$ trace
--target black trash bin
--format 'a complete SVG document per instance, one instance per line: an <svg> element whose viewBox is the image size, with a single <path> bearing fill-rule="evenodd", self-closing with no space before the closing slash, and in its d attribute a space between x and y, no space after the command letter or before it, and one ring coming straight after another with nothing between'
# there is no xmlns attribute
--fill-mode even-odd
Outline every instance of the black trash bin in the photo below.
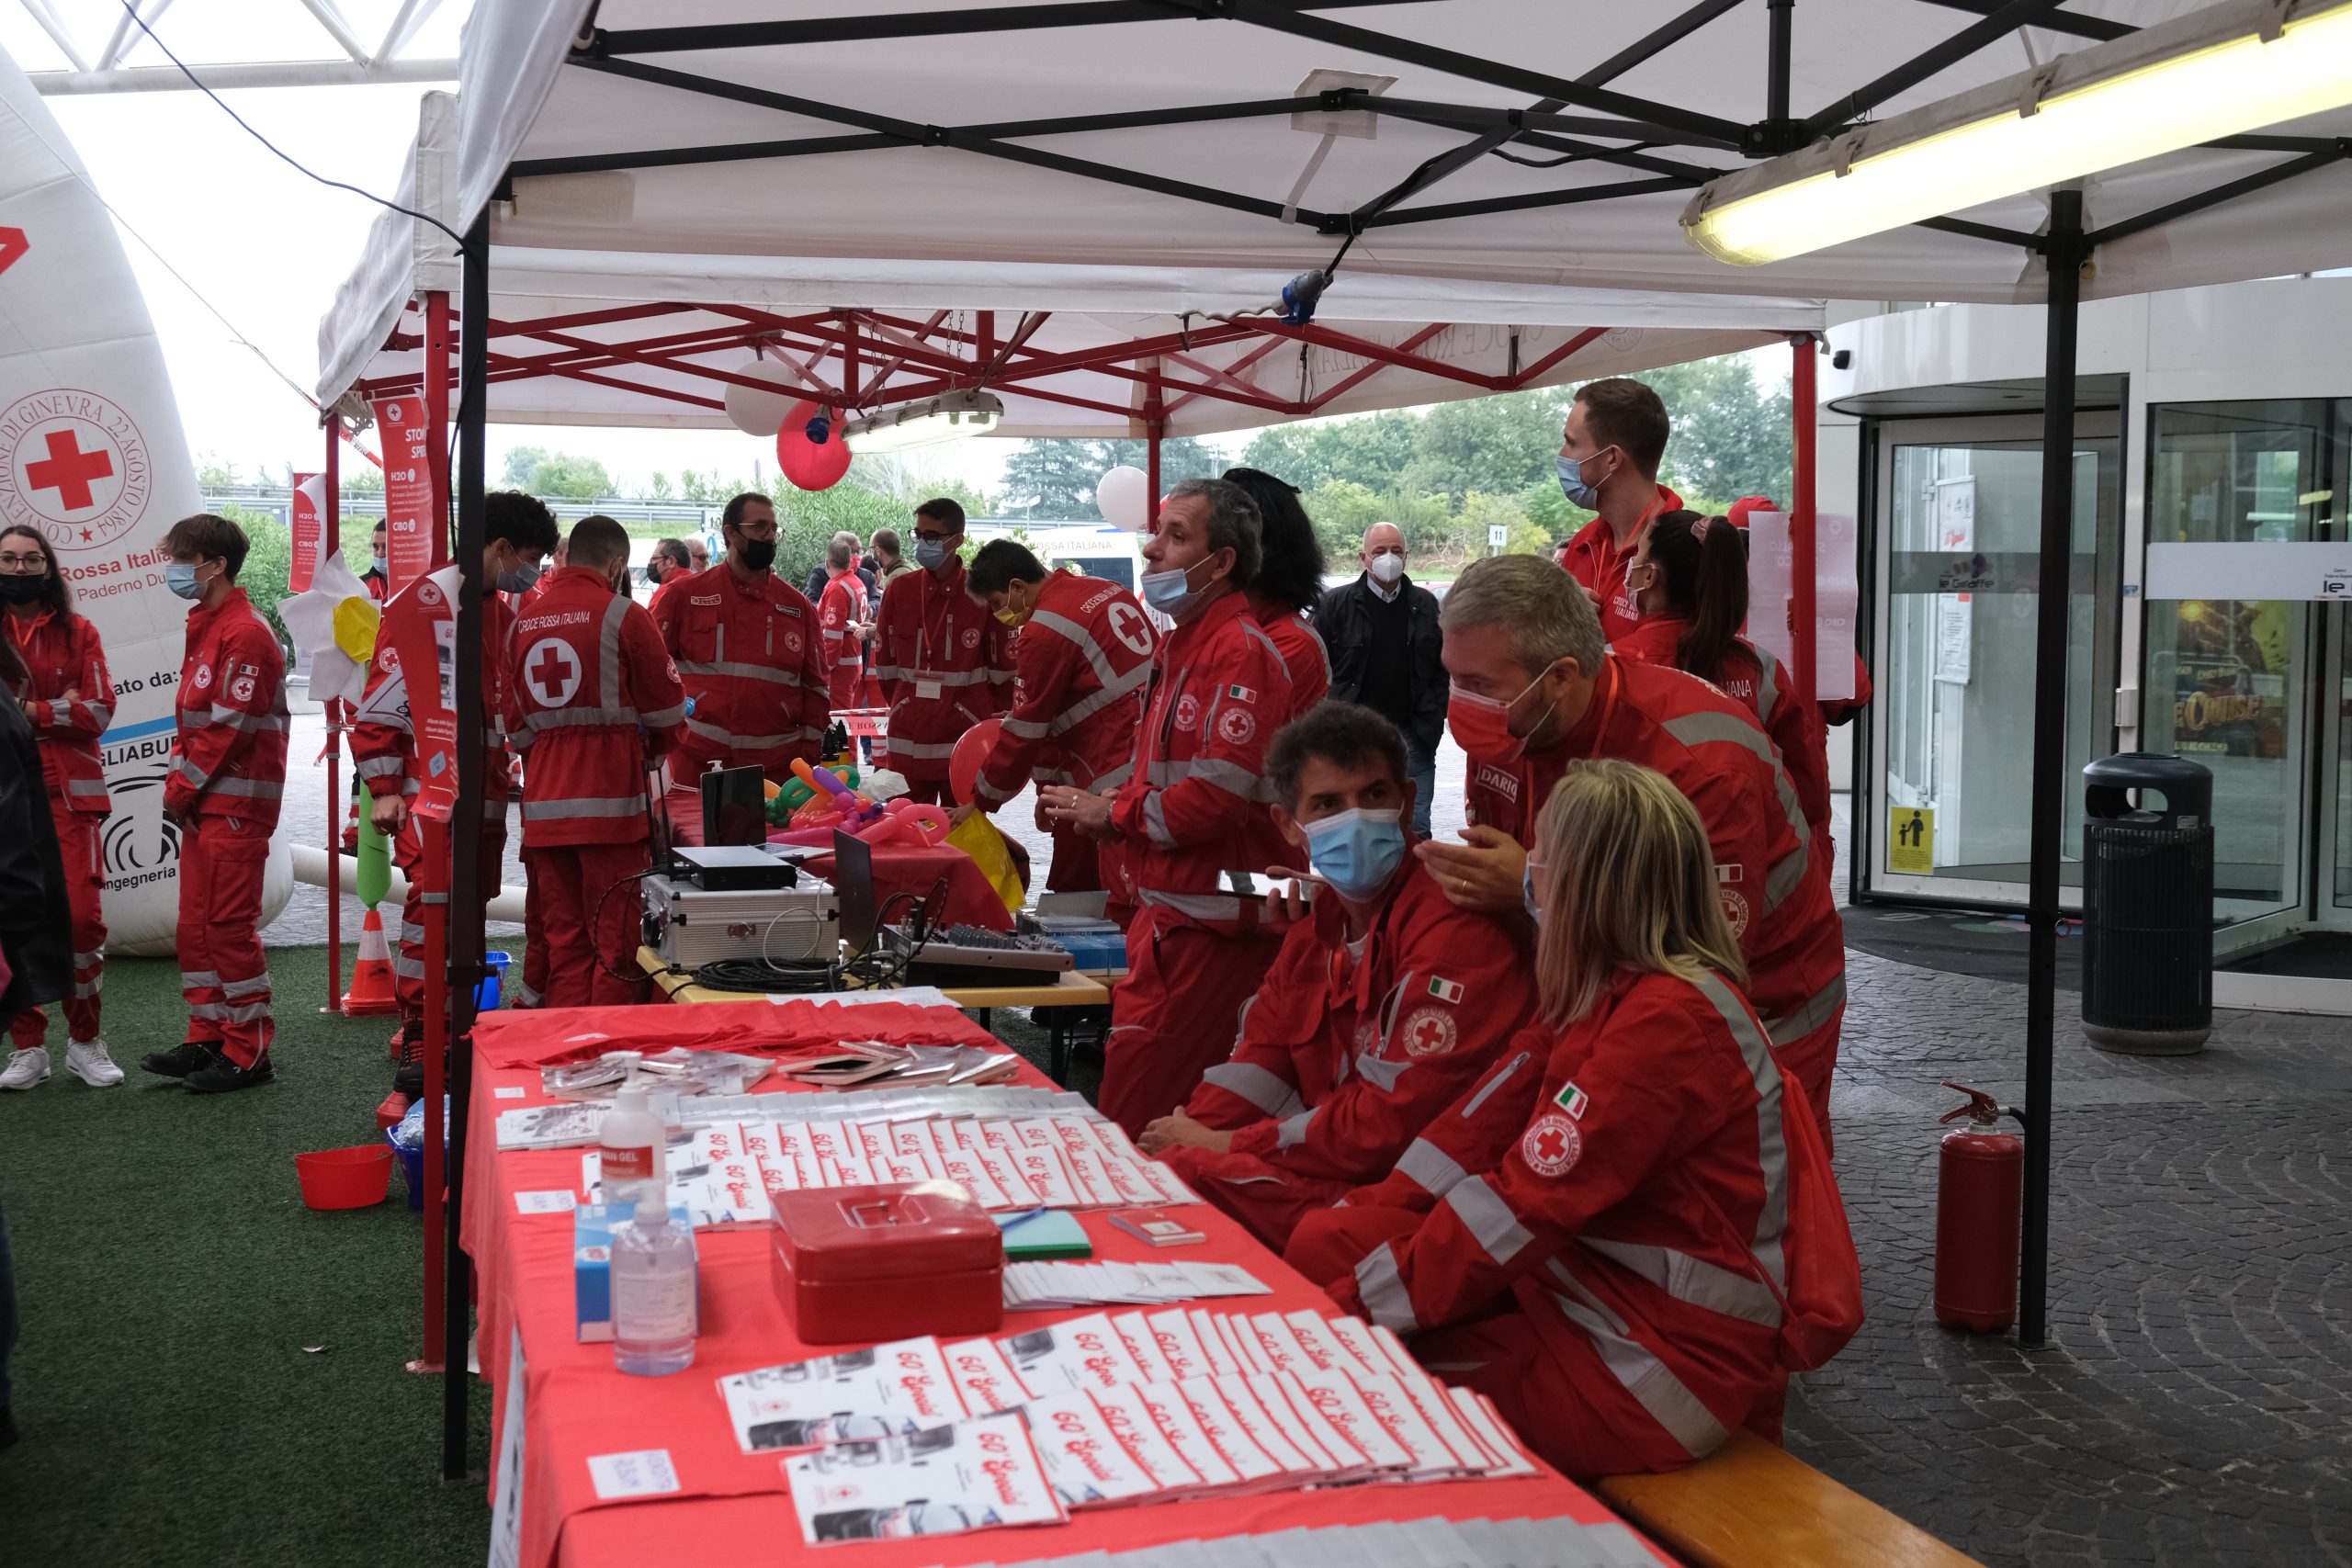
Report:
<svg viewBox="0 0 2352 1568"><path fill-rule="evenodd" d="M2102 1049L2142 1055L2185 1055L2199 1049L2211 1032L2214 838L2211 814L2212 775L2201 765L2169 754L2126 753L2092 762L2085 770L2083 1027L2086 1037ZM2135 808L2131 792L2143 792Z"/></svg>

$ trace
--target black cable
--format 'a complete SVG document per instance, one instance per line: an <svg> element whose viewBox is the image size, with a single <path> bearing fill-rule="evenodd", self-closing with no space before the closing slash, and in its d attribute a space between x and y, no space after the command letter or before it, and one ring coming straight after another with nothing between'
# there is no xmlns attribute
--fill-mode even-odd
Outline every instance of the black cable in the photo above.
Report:
<svg viewBox="0 0 2352 1568"><path fill-rule="evenodd" d="M294 169L318 184L354 194L387 209L429 224L443 232L463 252L464 237L432 216L402 206L357 186L318 175L286 153L251 126L205 84L170 50L139 13L137 0L119 0L131 19L187 80L257 141Z"/></svg>
<svg viewBox="0 0 2352 1568"><path fill-rule="evenodd" d="M633 986L647 977L644 972L624 973L615 968L595 945L595 934L600 931L603 912L612 895L630 884L659 874L662 867L650 866L645 870L627 875L608 886L597 900L589 926L591 950L598 965L608 977L623 984Z"/></svg>

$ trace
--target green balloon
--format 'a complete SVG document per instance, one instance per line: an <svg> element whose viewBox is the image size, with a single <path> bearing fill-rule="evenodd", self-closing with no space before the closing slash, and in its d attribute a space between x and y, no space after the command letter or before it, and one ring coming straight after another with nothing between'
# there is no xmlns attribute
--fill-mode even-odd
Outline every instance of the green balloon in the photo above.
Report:
<svg viewBox="0 0 2352 1568"><path fill-rule="evenodd" d="M390 875L390 862L388 843L374 825L369 812L363 808L359 814L357 840L356 884L357 895L363 903L372 908L381 902L389 893Z"/></svg>

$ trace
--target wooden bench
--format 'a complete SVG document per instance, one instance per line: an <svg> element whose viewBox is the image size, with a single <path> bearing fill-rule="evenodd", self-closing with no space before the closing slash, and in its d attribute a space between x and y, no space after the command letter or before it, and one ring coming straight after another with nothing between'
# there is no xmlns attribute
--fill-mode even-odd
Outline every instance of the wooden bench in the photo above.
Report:
<svg viewBox="0 0 2352 1568"><path fill-rule="evenodd" d="M1675 1473L1615 1476L1599 1482L1594 1490L1618 1512L1692 1568L1977 1568L1975 1562L1753 1434L1740 1432L1710 1457Z"/></svg>

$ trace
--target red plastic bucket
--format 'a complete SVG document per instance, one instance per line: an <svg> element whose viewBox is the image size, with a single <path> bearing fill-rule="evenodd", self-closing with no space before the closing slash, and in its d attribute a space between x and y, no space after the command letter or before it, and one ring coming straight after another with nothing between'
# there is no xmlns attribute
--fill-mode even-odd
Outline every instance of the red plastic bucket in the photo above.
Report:
<svg viewBox="0 0 2352 1568"><path fill-rule="evenodd" d="M303 1201L317 1210L336 1210L368 1206L380 1202L387 1195L391 1166L391 1149L380 1145L300 1154L295 1157Z"/></svg>

